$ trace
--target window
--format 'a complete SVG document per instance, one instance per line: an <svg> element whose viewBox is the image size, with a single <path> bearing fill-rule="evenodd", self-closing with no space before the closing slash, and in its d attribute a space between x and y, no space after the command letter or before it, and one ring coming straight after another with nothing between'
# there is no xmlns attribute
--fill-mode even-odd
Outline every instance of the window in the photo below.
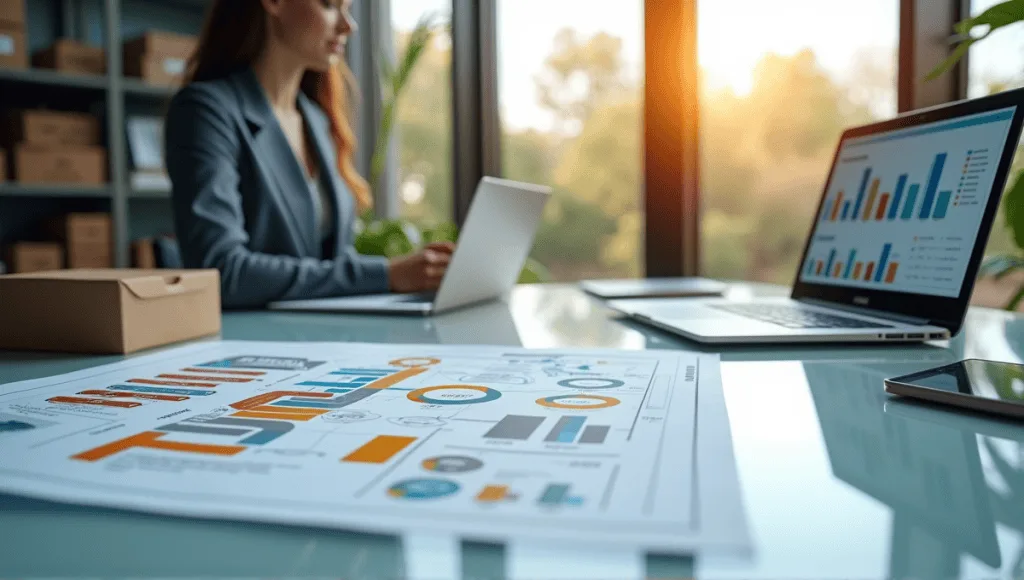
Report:
<svg viewBox="0 0 1024 580"><path fill-rule="evenodd" d="M970 48L968 62L968 97L979 97L1024 85L1024 25L1016 24L995 32L988 38ZM978 281L973 298L975 304L994 307L1004 307L1024 283L1024 274L1010 276L1000 281L982 278ZM1020 254L1013 240L1010 229L1006 226L1004 213L1001 208L993 227L986 253L989 256L1008 254ZM1018 148L1007 187L1011 187L1017 176L1024 167L1024 142ZM972 15L977 15L998 2L998 0L972 0Z"/></svg>
<svg viewBox="0 0 1024 580"><path fill-rule="evenodd" d="M498 0L498 71L504 177L553 186L555 190L534 245L533 258L546 267L552 279L566 281L595 277L634 277L643 275L642 121L643 103L643 2L639 0Z"/></svg>
<svg viewBox="0 0 1024 580"><path fill-rule="evenodd" d="M896 114L896 72L899 0L866 0L839 2L812 0L738 0L731 2L704 0L699 4L699 60L703 75L701 90L702 267L706 276L791 284L842 128Z"/></svg>
<svg viewBox="0 0 1024 580"><path fill-rule="evenodd" d="M391 13L394 38L395 62L401 63L417 25L427 16L433 24L435 33L420 57L398 102L392 145L397 149L398 173L394 181L402 217L422 228L432 228L452 220L452 154L451 38L449 26L452 6L450 0L391 0ZM385 87L385 100L390 91Z"/></svg>

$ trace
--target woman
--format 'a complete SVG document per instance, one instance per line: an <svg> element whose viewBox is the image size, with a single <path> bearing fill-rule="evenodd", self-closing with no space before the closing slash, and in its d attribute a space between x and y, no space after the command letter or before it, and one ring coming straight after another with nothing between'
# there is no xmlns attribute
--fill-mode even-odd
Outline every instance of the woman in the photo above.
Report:
<svg viewBox="0 0 1024 580"><path fill-rule="evenodd" d="M353 248L354 217L372 203L368 186L353 167L354 138L345 111L346 94L340 71L346 39L356 29L349 12L350 0L215 0L189 68L188 83L172 101L165 126L167 167L173 186L173 204L177 235L186 267L219 269L222 277L222 299L225 307L261 307L272 301L387 292L436 291L454 248L449 244L432 244L419 254L392 260L360 255Z"/></svg>

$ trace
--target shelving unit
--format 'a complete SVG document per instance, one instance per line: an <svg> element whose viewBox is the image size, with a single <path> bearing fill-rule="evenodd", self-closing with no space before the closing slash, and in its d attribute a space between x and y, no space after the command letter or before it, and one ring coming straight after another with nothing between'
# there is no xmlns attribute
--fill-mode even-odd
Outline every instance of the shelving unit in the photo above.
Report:
<svg viewBox="0 0 1024 580"><path fill-rule="evenodd" d="M131 185L125 120L129 113L144 111L160 116L177 89L150 85L140 80L122 77L122 43L150 29L197 35L208 0L23 0L27 3L30 52L46 47L58 37L72 38L103 47L107 56L107 75L77 75L42 69L0 69L0 106L31 106L36 102L69 103L72 109L87 108L103 118L109 164L109 185L97 187L70 185L24 185L12 182L0 183L0 242L10 242L12 237L30 229L25 223L17 223L20 215L25 220L35 220L45 208L72 211L94 208L111 213L114 228L115 266L129 266L130 233L151 235L157 233L153 228L167 229L170 219L169 190L133 190ZM121 18L124 10L129 17Z"/></svg>

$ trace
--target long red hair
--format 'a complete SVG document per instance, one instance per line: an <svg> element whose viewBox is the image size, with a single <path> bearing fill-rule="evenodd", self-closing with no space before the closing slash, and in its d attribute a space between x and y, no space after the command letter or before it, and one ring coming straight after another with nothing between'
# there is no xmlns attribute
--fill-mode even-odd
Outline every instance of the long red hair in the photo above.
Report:
<svg viewBox="0 0 1024 580"><path fill-rule="evenodd" d="M263 50L266 34L266 14L260 0L215 0L209 10L199 40L198 47L188 63L187 83L223 78L253 64ZM373 206L369 184L358 174L353 161L357 142L349 121L349 96L346 81L352 86L354 82L351 72L343 62L325 72L306 71L300 87L305 95L319 104L329 118L331 132L337 148L337 169L352 192L361 211Z"/></svg>

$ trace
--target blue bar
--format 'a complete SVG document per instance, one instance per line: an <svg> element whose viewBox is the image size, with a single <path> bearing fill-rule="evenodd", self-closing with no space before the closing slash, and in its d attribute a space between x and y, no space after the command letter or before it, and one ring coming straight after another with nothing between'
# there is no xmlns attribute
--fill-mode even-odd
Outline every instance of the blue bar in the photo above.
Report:
<svg viewBox="0 0 1024 580"><path fill-rule="evenodd" d="M915 184L910 187L907 200L901 215L901 220L908 220L912 219L920 186L919 184Z"/></svg>
<svg viewBox="0 0 1024 580"><path fill-rule="evenodd" d="M851 209L851 201L846 201L843 206L841 218L842 221L845 221L847 218Z"/></svg>
<svg viewBox="0 0 1024 580"><path fill-rule="evenodd" d="M902 131L895 135L884 135L873 138L851 139L846 143L846 148L861 146L869 144L918 136L974 126L996 122L1011 120L1013 116L1015 107L991 114L924 128L915 130L910 129Z"/></svg>
<svg viewBox="0 0 1024 580"><path fill-rule="evenodd" d="M836 250L834 249L830 252L830 256L823 274L826 277L830 277L832 274L832 268L835 260L836 254Z"/></svg>
<svg viewBox="0 0 1024 580"><path fill-rule="evenodd" d="M898 213L899 207L908 178L908 174L904 174L899 177L895 191L891 200L888 215L888 220L892 221L896 219Z"/></svg>
<svg viewBox="0 0 1024 580"><path fill-rule="evenodd" d="M153 394L163 394L181 396L207 396L215 394L217 391L209 390L175 389L173 388L151 387L121 385L108 387L108 390L133 392Z"/></svg>
<svg viewBox="0 0 1024 580"><path fill-rule="evenodd" d="M570 487L569 485L559 484L550 484L545 490L538 502L542 504L557 505L561 505L568 494Z"/></svg>
<svg viewBox="0 0 1024 580"><path fill-rule="evenodd" d="M862 180L853 210L852 218L856 220L856 216L860 215L860 211L862 206L867 186L873 169L869 167L864 171Z"/></svg>
<svg viewBox="0 0 1024 580"><path fill-rule="evenodd" d="M814 269L816 261L812 258L811 258L808 263L807 274L809 276L814 274Z"/></svg>
<svg viewBox="0 0 1024 580"><path fill-rule="evenodd" d="M856 257L857 253L855 249L850 251L848 260L843 277L848 279L850 277Z"/></svg>
<svg viewBox="0 0 1024 580"><path fill-rule="evenodd" d="M332 372L333 375L351 375L364 377L369 376L382 377L390 375L397 371L391 370L358 369L339 369Z"/></svg>
<svg viewBox="0 0 1024 580"><path fill-rule="evenodd" d="M560 443L573 443L585 423L585 417L567 417L568 420L562 430L559 434L557 442Z"/></svg>
<svg viewBox="0 0 1024 580"><path fill-rule="evenodd" d="M333 382L313 381L307 381L298 383L298 386L318 387L325 388L343 388L352 387L352 388L365 385L372 381Z"/></svg>
<svg viewBox="0 0 1024 580"><path fill-rule="evenodd" d="M831 212L833 205L836 201L829 201L825 204L821 218L822 221L827 221L832 212Z"/></svg>
<svg viewBox="0 0 1024 580"><path fill-rule="evenodd" d="M332 389L327 389L327 391L325 392L332 393L343 394L348 393L356 389L352 388L330 388Z"/></svg>
<svg viewBox="0 0 1024 580"><path fill-rule="evenodd" d="M887 264L892 248L892 244L884 244L883 250L875 275L875 281L880 282L882 281Z"/></svg>
<svg viewBox="0 0 1024 580"><path fill-rule="evenodd" d="M936 154L925 195L924 201L920 215L921 219L928 219L930 216L944 165L947 158L947 153Z"/></svg>
<svg viewBox="0 0 1024 580"><path fill-rule="evenodd" d="M338 408L338 404L306 402L284 401L278 401L270 404L273 406L286 407L310 408L333 409Z"/></svg>
<svg viewBox="0 0 1024 580"><path fill-rule="evenodd" d="M944 191L939 194L937 203L933 215L934 219L938 220L946 217L952 194L952 191Z"/></svg>

